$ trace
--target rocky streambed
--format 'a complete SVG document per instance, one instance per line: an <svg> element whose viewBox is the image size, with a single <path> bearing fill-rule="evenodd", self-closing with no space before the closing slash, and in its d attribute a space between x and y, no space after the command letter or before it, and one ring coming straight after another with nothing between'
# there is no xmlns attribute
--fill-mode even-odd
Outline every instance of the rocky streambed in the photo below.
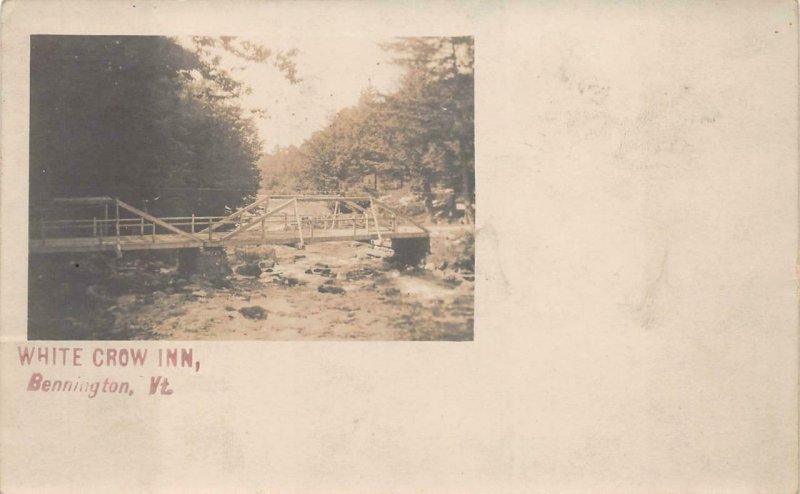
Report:
<svg viewBox="0 0 800 494"><path fill-rule="evenodd" d="M425 268L397 267L379 257L371 257L368 245L349 242L313 244L302 250L281 246L228 250L229 275L214 276L184 275L169 255L124 256L121 260L97 257L80 261L66 258L43 260L41 266L30 265L29 330L31 339L165 339L188 340L471 340L473 336L474 273L445 258L444 249L453 248L452 239L441 239L432 244L433 253Z"/></svg>

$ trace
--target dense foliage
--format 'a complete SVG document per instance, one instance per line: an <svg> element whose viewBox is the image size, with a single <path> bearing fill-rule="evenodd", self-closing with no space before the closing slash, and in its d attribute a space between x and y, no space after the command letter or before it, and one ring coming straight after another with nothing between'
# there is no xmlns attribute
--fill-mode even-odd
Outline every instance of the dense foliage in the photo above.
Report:
<svg viewBox="0 0 800 494"><path fill-rule="evenodd" d="M399 89L391 94L380 94L373 90L365 90L358 103L337 113L327 127L315 133L299 147L277 149L262 159L261 164L268 188L281 189L339 191L365 190L373 192L410 186L412 190L420 192L430 207L436 187L450 189L472 205L474 200L474 46L472 37L448 37L444 38L402 38L383 47L396 55L395 62L403 66L405 70Z"/></svg>
<svg viewBox="0 0 800 494"><path fill-rule="evenodd" d="M248 61L271 63L292 82L297 81L291 53L273 53L263 47L231 38L194 37L187 47L170 38L150 36L31 36L30 194L32 215L53 197L112 195L156 214L219 214L225 206L235 207L249 200L259 189L258 161L263 146L255 130L252 113L245 112L236 101L248 89L220 67L214 50L224 50Z"/></svg>

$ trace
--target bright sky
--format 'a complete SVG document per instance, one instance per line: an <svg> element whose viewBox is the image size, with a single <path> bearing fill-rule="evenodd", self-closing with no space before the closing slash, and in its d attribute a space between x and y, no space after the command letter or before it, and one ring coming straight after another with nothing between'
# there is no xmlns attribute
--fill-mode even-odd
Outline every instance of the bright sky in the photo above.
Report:
<svg viewBox="0 0 800 494"><path fill-rule="evenodd" d="M306 36L292 39L279 40L248 38L252 42L261 44L272 49L285 51L295 47L299 52L295 58L299 77L303 81L294 85L290 84L279 71L270 64L249 63L231 56L224 57L222 64L228 67L238 67L232 74L252 87L253 93L243 100L244 108L265 108L269 115L256 121L265 146L265 152L269 152L277 145L299 145L315 131L324 127L328 122L328 118L343 108L355 104L364 88L372 86L382 93L394 89L402 70L391 62L392 54L382 50L378 43L390 40L358 37L317 38Z"/></svg>

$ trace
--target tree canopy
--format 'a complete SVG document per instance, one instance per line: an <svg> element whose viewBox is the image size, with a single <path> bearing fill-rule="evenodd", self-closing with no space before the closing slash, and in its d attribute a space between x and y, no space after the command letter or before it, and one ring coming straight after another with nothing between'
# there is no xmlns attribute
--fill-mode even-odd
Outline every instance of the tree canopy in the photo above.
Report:
<svg viewBox="0 0 800 494"><path fill-rule="evenodd" d="M435 188L449 188L472 204L474 197L474 46L472 37L445 37L441 38L402 38L382 46L394 55L394 61L405 69L398 90L388 94L381 94L370 88L365 90L357 104L334 115L327 127L316 132L298 148L278 149L263 158L261 164L266 176L281 170L290 171L291 181L268 180L267 184L277 187L289 185L294 188L332 191L365 190L376 192L381 189L409 186L424 195L429 205Z"/></svg>
<svg viewBox="0 0 800 494"><path fill-rule="evenodd" d="M215 50L224 50L249 61L271 63L291 82L299 81L292 59L294 53L273 52L261 46L232 38L194 37L187 46L174 39L152 36L61 36L39 35L31 37L30 193L31 211L46 205L51 197L111 195L158 214L219 214L224 206L235 207L248 201L259 189L258 161L263 146L254 125L252 112L243 111L237 97L249 89L220 67Z"/></svg>

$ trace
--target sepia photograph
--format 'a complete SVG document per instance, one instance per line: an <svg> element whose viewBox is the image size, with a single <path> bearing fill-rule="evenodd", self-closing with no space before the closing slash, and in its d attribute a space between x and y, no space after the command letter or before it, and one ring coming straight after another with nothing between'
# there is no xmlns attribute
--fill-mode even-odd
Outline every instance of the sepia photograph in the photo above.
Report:
<svg viewBox="0 0 800 494"><path fill-rule="evenodd" d="M30 36L28 340L404 340L473 341L474 334L475 236L474 42L472 36L430 37L256 39L251 37L63 35Z"/></svg>

